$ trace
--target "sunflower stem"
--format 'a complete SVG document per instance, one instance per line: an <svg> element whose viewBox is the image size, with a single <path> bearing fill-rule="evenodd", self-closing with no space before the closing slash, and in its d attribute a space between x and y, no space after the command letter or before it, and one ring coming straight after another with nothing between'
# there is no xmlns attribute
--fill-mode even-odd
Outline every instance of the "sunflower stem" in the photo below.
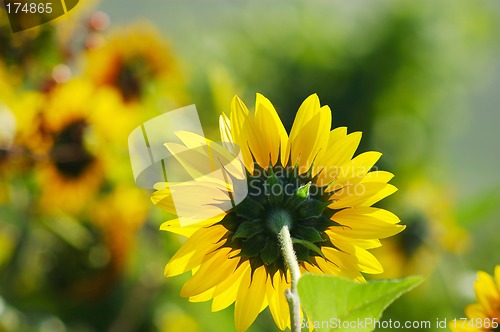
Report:
<svg viewBox="0 0 500 332"><path fill-rule="evenodd" d="M287 223L282 226L278 234L278 237L283 257L290 272L291 276L291 289L286 289L285 295L289 305L290 310L291 330L293 332L300 332L301 328L300 307L300 299L298 293L298 282L300 278L300 270L297 258L293 248L293 244L288 223Z"/></svg>

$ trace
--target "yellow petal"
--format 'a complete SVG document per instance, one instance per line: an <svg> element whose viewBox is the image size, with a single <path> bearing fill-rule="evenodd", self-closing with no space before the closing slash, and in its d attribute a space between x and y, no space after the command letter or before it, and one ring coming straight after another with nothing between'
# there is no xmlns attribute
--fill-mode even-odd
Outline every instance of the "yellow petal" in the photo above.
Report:
<svg viewBox="0 0 500 332"><path fill-rule="evenodd" d="M208 252L212 251L221 245L218 242L226 232L225 228L222 226L212 226L214 227L203 228L194 233L181 247L169 261L165 268L165 276L168 277L181 274L201 264L205 256Z"/></svg>
<svg viewBox="0 0 500 332"><path fill-rule="evenodd" d="M298 164L298 173L301 174L306 173L311 167L313 163L318 161L326 151L326 147L328 143L328 139L331 123L331 110L326 106L320 108L318 112L306 123L301 127L299 132L294 137L292 141L292 133L289 142L291 149L291 164L293 165Z"/></svg>
<svg viewBox="0 0 500 332"><path fill-rule="evenodd" d="M376 239L390 237L404 230L405 226L395 224L400 221L397 216L386 210L368 207L354 207L339 211L330 218L343 226L330 227L331 231L348 237L367 239Z"/></svg>
<svg viewBox="0 0 500 332"><path fill-rule="evenodd" d="M343 242L349 243L364 249L369 249L378 248L382 246L380 240L376 239L362 239L343 236L340 232L333 231L333 229L337 226L333 226L331 227L325 231L325 235L326 234L330 237L331 241L336 241L340 239Z"/></svg>
<svg viewBox="0 0 500 332"><path fill-rule="evenodd" d="M214 298L211 309L215 312L226 308L233 303L236 299L237 294L243 275L250 267L248 263L242 263L226 280L218 285L215 290L214 294Z"/></svg>
<svg viewBox="0 0 500 332"><path fill-rule="evenodd" d="M488 317L484 311L484 308L479 304L470 304L465 308L465 312L468 318L479 318L484 319L488 318Z"/></svg>
<svg viewBox="0 0 500 332"><path fill-rule="evenodd" d="M487 273L480 270L477 275L478 277L474 284L474 288L478 302L482 305L486 314L492 317L496 308L495 309L495 305L500 302L500 295L497 289L494 281L492 277Z"/></svg>
<svg viewBox="0 0 500 332"><path fill-rule="evenodd" d="M303 265L305 271L310 272L316 274L324 274L324 270L323 272L318 266L311 264L307 262L304 262Z"/></svg>
<svg viewBox="0 0 500 332"><path fill-rule="evenodd" d="M335 275L339 276L341 273L340 269L334 264L319 256L318 256L314 258L319 268L326 274Z"/></svg>
<svg viewBox="0 0 500 332"><path fill-rule="evenodd" d="M199 269L184 285L181 291L181 296L188 297L198 295L216 286L221 283L236 270L237 265L240 259L238 258L229 258L233 256L230 252L231 248L224 247L216 250L214 254L207 260L203 261Z"/></svg>
<svg viewBox="0 0 500 332"><path fill-rule="evenodd" d="M494 275L497 289L500 293L500 265L497 265L494 270Z"/></svg>
<svg viewBox="0 0 500 332"><path fill-rule="evenodd" d="M360 154L353 159L345 163L339 167L335 167L331 168L327 166L324 171L331 172L333 173L328 177L334 177L335 179L333 183L327 188L327 191L335 191L349 185L355 185L362 181L363 179L379 159L382 154L378 152L371 151Z"/></svg>
<svg viewBox="0 0 500 332"><path fill-rule="evenodd" d="M353 255L355 253L353 252L340 251L336 249L328 247L322 247L322 251L326 259L327 259L337 266L339 266L340 276L362 282L365 280L360 273L357 264L356 260ZM339 243L334 242L335 246ZM342 247L341 250L345 250Z"/></svg>
<svg viewBox="0 0 500 332"><path fill-rule="evenodd" d="M230 121L231 133L235 143L236 143L241 150L245 165L250 173L253 173L254 168L253 159L252 155L250 150L249 143L251 139L250 134L250 129L253 125L247 107L239 97L235 96L232 101L231 106Z"/></svg>
<svg viewBox="0 0 500 332"><path fill-rule="evenodd" d="M212 288L204 292L194 296L189 297L189 301L192 302L205 302L210 300L213 298L213 294L215 290L215 287Z"/></svg>
<svg viewBox="0 0 500 332"><path fill-rule="evenodd" d="M266 287L266 279L267 273L265 270L264 265L254 270L253 276L251 276L251 269L249 269L244 273L237 295L235 306L235 313L234 311L236 330L242 332L247 330L254 321L261 310L265 299Z"/></svg>
<svg viewBox="0 0 500 332"><path fill-rule="evenodd" d="M336 142L346 137L347 133L347 127L337 127L330 131L329 139L328 142L329 146L336 144Z"/></svg>
<svg viewBox="0 0 500 332"><path fill-rule="evenodd" d="M176 131L175 134L188 149L193 149L207 145L208 141L206 137L199 135L193 132L187 131Z"/></svg>
<svg viewBox="0 0 500 332"><path fill-rule="evenodd" d="M290 134L290 141L293 141L303 129L310 120L319 112L320 106L319 98L317 94L313 94L306 98L299 108L294 120Z"/></svg>
<svg viewBox="0 0 500 332"><path fill-rule="evenodd" d="M155 205L157 205L171 213L178 216L180 224L183 226L199 223L203 224L208 219L214 218L223 214L232 209L233 205L232 199L229 188L222 184L213 182L189 181L191 182L170 184L168 189L159 190L152 194L151 199Z"/></svg>
<svg viewBox="0 0 500 332"><path fill-rule="evenodd" d="M357 246L353 246L355 250L355 255L358 261L358 266L361 272L372 274L379 274L384 271L382 266L379 261L375 257L375 256L366 250L358 247Z"/></svg>
<svg viewBox="0 0 500 332"><path fill-rule="evenodd" d="M391 195L397 191L396 187L390 184L386 184L380 191L372 195L362 202L359 203L360 206L364 206L367 207L371 206L381 200Z"/></svg>
<svg viewBox="0 0 500 332"><path fill-rule="evenodd" d="M341 165L351 159L358 147L362 137L362 132L354 132L332 142L327 151L328 152L325 156L325 165ZM333 139L332 136L331 134L331 139Z"/></svg>
<svg viewBox="0 0 500 332"><path fill-rule="evenodd" d="M221 214L212 218L206 219L205 221L199 222L195 224L191 224L187 226L181 226L179 219L173 219L166 221L160 225L160 230L167 231L188 237L192 236L195 232L199 230L200 228L210 226L218 222L224 218L225 214Z"/></svg>
<svg viewBox="0 0 500 332"><path fill-rule="evenodd" d="M270 279L268 280L266 286L266 295L269 305L270 311L275 322L279 329L284 330L290 325L289 318L289 310L287 302L285 296L285 289L289 288L289 285L285 283L285 287L283 287L283 283L280 272L276 272L272 278L272 284Z"/></svg>
<svg viewBox="0 0 500 332"><path fill-rule="evenodd" d="M363 183L370 182L374 182L387 183L395 176L391 173L386 171L373 171L371 172L370 172L365 176L361 182Z"/></svg>
<svg viewBox="0 0 500 332"><path fill-rule="evenodd" d="M296 138L304 131L304 127L307 126L319 111L320 107L319 99L317 94L313 94L306 98L299 108L294 120L290 133L286 151L286 154L289 156L292 150L292 146L300 143L300 141ZM294 157L290 161L291 165L294 166L296 162L296 152ZM310 139L307 140L310 141Z"/></svg>
<svg viewBox="0 0 500 332"><path fill-rule="evenodd" d="M384 190L387 186L392 186L384 183L361 183L354 185L345 187L336 192L329 198L334 202L328 206L333 209L339 209L349 207L357 206L362 204L370 199L370 198L375 197L377 198L386 194ZM379 198L382 199L383 197Z"/></svg>
<svg viewBox="0 0 500 332"><path fill-rule="evenodd" d="M375 257L370 253L366 250L357 246L353 245L349 239L330 233L329 235L332 242L337 247L344 253L349 254L350 258L349 264L356 264L355 270L367 273L374 274L382 273L383 269L381 265ZM351 265L350 269L353 269L352 265Z"/></svg>
<svg viewBox="0 0 500 332"><path fill-rule="evenodd" d="M274 107L270 101L261 94L257 94L256 100L255 121L255 125L262 141L264 150L270 154L271 164L276 165L279 156L281 155L281 159L282 165L286 165L288 157L286 150L288 142L288 136L284 127Z"/></svg>
<svg viewBox="0 0 500 332"><path fill-rule="evenodd" d="M221 136L221 141L224 142L231 143L235 143L231 132L230 120L227 116L226 114L222 113L219 118L219 125Z"/></svg>
<svg viewBox="0 0 500 332"><path fill-rule="evenodd" d="M322 166L323 170L319 178L321 184L322 182L324 186L336 178L336 168L351 160L359 145L362 136L362 132L355 132L345 136L346 129L344 126L331 131L327 148L325 153L318 164Z"/></svg>

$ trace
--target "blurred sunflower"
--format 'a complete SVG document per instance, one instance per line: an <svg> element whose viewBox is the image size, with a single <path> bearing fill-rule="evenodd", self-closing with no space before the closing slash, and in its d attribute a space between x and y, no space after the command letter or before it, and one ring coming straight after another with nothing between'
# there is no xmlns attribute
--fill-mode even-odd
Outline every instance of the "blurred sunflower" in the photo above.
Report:
<svg viewBox="0 0 500 332"><path fill-rule="evenodd" d="M194 302L212 300L212 311L222 310L235 302L235 323L238 331L245 331L268 305L278 327L283 330L290 325L290 315L284 291L290 287L290 273L281 254L277 234L282 225L288 225L302 272L339 275L362 282L364 278L361 273L380 273L383 269L375 257L366 250L380 246L379 239L394 235L404 229L396 215L371 205L396 191L395 187L387 183L394 175L383 171L370 171L382 154L375 152L365 152L353 158L361 138L360 132L347 134L347 128L341 127L330 131L331 113L329 106L321 106L317 95L311 95L300 106L289 136L271 102L257 93L255 112L251 113L237 96L232 100L230 116L222 115L219 120L223 146L189 133L177 133L186 148L199 147L201 142L208 142L209 150L206 163L186 156L179 144L167 143L167 147L191 175L202 172L201 168L216 160L222 161L237 146L241 150L248 191L244 199L236 204L232 200L237 190L234 179L242 177L231 163L222 162L231 174L225 184L203 175L188 183L158 183L152 201L172 213L189 210L197 200L202 209L192 209L192 214L165 222L160 229L188 235L188 239L165 267L165 276L173 276L192 270L193 275L184 286L180 294ZM230 201L234 206L215 215L217 206ZM181 193L183 198L179 200L175 193Z"/></svg>
<svg viewBox="0 0 500 332"><path fill-rule="evenodd" d="M469 236L466 230L457 225L453 199L453 195L446 191L446 187L431 183L425 176L416 174L406 185L404 194L399 196L395 204L399 207L407 226L406 231L391 238L383 240L383 246L374 251L383 265L392 266L382 274L377 276L383 278L397 278L414 274L429 275L435 268L444 252L457 253L463 253L470 245Z"/></svg>
<svg viewBox="0 0 500 332"><path fill-rule="evenodd" d="M466 307L465 312L468 319L467 321L458 320L450 322L450 327L452 331L495 331L499 329L500 323L500 265L496 265L494 272L494 278L485 272L481 271L477 272L477 279L474 284L474 289L478 303L471 304Z"/></svg>
<svg viewBox="0 0 500 332"><path fill-rule="evenodd" d="M85 75L98 86L106 86L117 89L125 102L135 102L143 100L148 93L154 91L170 91L176 99L180 93L179 89L175 89L181 81L181 77L177 64L169 47L162 39L156 30L147 24L139 24L114 32L103 45L88 50ZM154 89L160 85L162 89Z"/></svg>
<svg viewBox="0 0 500 332"><path fill-rule="evenodd" d="M41 129L45 141L46 157L42 159L38 172L42 191L41 204L44 209L62 209L69 212L76 212L89 202L102 184L104 177L104 151L95 133L105 132L106 128L97 128L104 123L96 121L96 111L117 106L105 91L99 91L91 84L83 80L74 80L55 87L48 95L46 105L41 114L42 120ZM105 114L99 114L100 118Z"/></svg>

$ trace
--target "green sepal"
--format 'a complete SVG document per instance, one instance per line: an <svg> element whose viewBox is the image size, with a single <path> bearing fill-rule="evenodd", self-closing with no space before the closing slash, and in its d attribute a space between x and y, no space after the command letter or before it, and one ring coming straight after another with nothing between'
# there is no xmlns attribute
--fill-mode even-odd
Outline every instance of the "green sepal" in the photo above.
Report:
<svg viewBox="0 0 500 332"><path fill-rule="evenodd" d="M298 215L299 219L303 219L316 218L320 217L325 209L329 204L332 204L329 202L322 202L318 200L312 199L306 202L306 203L301 205L297 210Z"/></svg>
<svg viewBox="0 0 500 332"><path fill-rule="evenodd" d="M304 246L302 246L296 245L298 246L294 246L295 255L297 256L298 261L303 261L311 263L310 262L310 250Z"/></svg>
<svg viewBox="0 0 500 332"><path fill-rule="evenodd" d="M233 236L233 239L242 238L246 239L251 237L262 232L263 228L260 220L256 220L252 221L246 221L240 224L236 232Z"/></svg>
<svg viewBox="0 0 500 332"><path fill-rule="evenodd" d="M240 256L243 256L254 257L258 255L264 247L266 243L266 238L264 235L258 234L242 242L242 248Z"/></svg>
<svg viewBox="0 0 500 332"><path fill-rule="evenodd" d="M236 213L240 216L249 219L257 219L262 216L265 211L263 206L259 203L253 199L249 197L247 197L236 206L235 209Z"/></svg>
<svg viewBox="0 0 500 332"><path fill-rule="evenodd" d="M269 202L271 205L275 205L281 203L283 199L284 193L283 184L276 176L272 168L273 167L269 167L269 173L266 179L264 189Z"/></svg>
<svg viewBox="0 0 500 332"><path fill-rule="evenodd" d="M296 189L296 190L288 199L285 204L285 207L289 208L294 209L298 207L302 204L307 201L309 195L309 191L311 183L310 182Z"/></svg>
<svg viewBox="0 0 500 332"><path fill-rule="evenodd" d="M278 244L274 241L273 240L268 238L264 247L260 253L260 256L264 264L268 265L274 262L279 257L280 251Z"/></svg>
<svg viewBox="0 0 500 332"><path fill-rule="evenodd" d="M306 248L316 253L322 257L324 257L323 254L318 246L315 245L315 244L308 241L295 238L292 238L293 245L294 244L303 246Z"/></svg>
<svg viewBox="0 0 500 332"><path fill-rule="evenodd" d="M315 229L312 227L305 227L300 225L296 225L293 229L293 236L312 243L321 242L325 241L324 240L320 233Z"/></svg>
<svg viewBox="0 0 500 332"><path fill-rule="evenodd" d="M300 187L296 189L295 195L301 198L305 199L309 197L309 192L311 184L311 182L308 182L307 184Z"/></svg>

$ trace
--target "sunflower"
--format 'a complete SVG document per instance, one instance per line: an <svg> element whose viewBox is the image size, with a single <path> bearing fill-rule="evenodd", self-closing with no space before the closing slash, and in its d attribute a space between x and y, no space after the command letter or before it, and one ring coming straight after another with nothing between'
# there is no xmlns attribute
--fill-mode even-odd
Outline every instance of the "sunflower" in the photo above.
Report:
<svg viewBox="0 0 500 332"><path fill-rule="evenodd" d="M222 310L235 302L235 323L238 331L245 331L268 305L276 325L283 330L290 325L290 314L284 292L291 284L291 275L282 255L277 234L280 227L287 223L301 271L322 274L332 274L364 282L363 273L381 273L383 269L377 260L368 250L380 246L379 238L389 237L403 230L404 226L398 224L399 218L390 212L371 205L396 191L395 187L387 182L394 176L386 171L371 170L380 157L381 153L369 151L352 158L361 140L361 132L347 133L347 128L342 127L331 130L331 112L329 106L321 106L317 95L313 94L304 101L297 113L289 136L273 106L264 96L257 94L255 112L250 112L239 97L232 98L230 117L224 114L220 116L221 145L187 133L177 133L185 148L180 148L181 144L167 143L167 147L195 180L185 183L158 183L152 201L172 213L177 213L178 218L165 222L160 229L187 235L188 239L165 267L165 276L175 276L191 270L193 275L182 288L181 294L194 302L212 300L212 311ZM209 173L203 169L210 161L219 160L228 174L226 182L203 175ZM207 141L209 161L203 163L185 154L190 148L199 147L203 140ZM247 194L240 198L242 174L234 164L224 160L226 154L239 155L244 168Z"/></svg>
<svg viewBox="0 0 500 332"><path fill-rule="evenodd" d="M105 115L98 111L107 108L115 108L120 106L104 91L97 91L89 82L82 80L74 80L57 86L49 93L45 107L41 112L42 124L40 130L43 134L45 153L41 155L38 169L38 177L41 187L41 204L44 209L61 209L71 213L79 211L84 205L88 203L103 183L105 173L103 152L101 147L103 142L98 134L107 129L98 127L105 125L95 120L99 117Z"/></svg>
<svg viewBox="0 0 500 332"><path fill-rule="evenodd" d="M169 47L154 28L145 24L137 24L126 29L121 29L112 34L106 42L101 46L88 50L85 75L97 85L110 87L116 89L127 103L143 100L148 93L154 90L155 84L164 84L168 91L172 91L174 96L180 92L175 88L182 79L176 62Z"/></svg>
<svg viewBox="0 0 500 332"><path fill-rule="evenodd" d="M466 307L465 312L468 319L467 321L459 320L460 319L454 320L449 324L452 331L494 331L499 329L500 323L500 265L496 265L494 272L494 278L487 273L480 270L477 274L477 279L474 284L474 289L478 303L471 304Z"/></svg>

